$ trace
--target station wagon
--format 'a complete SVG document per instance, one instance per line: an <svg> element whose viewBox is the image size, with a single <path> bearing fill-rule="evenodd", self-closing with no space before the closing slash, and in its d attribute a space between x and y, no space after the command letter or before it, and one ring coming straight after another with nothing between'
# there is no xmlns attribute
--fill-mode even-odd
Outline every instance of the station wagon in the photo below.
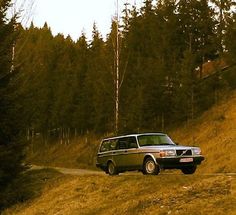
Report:
<svg viewBox="0 0 236 215"><path fill-rule="evenodd" d="M199 166L204 159L201 153L201 149L198 147L181 146L174 143L169 136L163 133L144 133L140 134L134 134L114 137L103 139L100 145L97 155L97 161L96 166L104 171L110 175L116 175L123 172L136 170L140 171L144 174L152 175L156 175L163 169L179 169L185 174L193 174L196 170L198 164Z"/></svg>

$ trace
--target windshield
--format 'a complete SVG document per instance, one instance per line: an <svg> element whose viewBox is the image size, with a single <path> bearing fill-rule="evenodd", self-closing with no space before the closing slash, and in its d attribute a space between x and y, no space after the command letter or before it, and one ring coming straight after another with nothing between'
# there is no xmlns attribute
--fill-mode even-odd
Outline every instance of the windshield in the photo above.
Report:
<svg viewBox="0 0 236 215"><path fill-rule="evenodd" d="M165 145L175 145L175 143L166 135L159 134L161 135L156 134L153 134L149 135L142 135L138 136L138 141L140 146L148 146Z"/></svg>

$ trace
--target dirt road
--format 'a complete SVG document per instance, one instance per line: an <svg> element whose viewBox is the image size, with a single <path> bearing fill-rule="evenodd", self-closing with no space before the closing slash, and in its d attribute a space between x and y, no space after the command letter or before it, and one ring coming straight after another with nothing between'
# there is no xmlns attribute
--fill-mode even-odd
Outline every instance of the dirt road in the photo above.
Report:
<svg viewBox="0 0 236 215"><path fill-rule="evenodd" d="M51 168L56 170L66 175L104 175L106 174L102 171L91 170L85 169L78 169L64 168L60 167L42 166L32 165L31 168L32 170L37 169ZM202 173L197 173L194 175L198 175L215 176L235 176L236 178L236 173ZM163 171L160 173L163 175L178 175L183 173L174 173L166 171L167 172ZM122 173L124 174L133 175L140 174L142 173L134 172L125 172L127 173Z"/></svg>
<svg viewBox="0 0 236 215"><path fill-rule="evenodd" d="M61 173L68 175L105 175L105 173L101 171L90 170L84 169L77 169L65 168L59 167L43 166L31 165L31 168L29 168L33 170L40 169L49 168L54 169L60 172Z"/></svg>

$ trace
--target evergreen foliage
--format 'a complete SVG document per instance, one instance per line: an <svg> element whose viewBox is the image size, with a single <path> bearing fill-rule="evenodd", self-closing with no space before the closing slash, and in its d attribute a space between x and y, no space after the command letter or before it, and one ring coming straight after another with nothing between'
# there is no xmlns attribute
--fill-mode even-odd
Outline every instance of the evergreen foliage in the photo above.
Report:
<svg viewBox="0 0 236 215"><path fill-rule="evenodd" d="M20 138L21 132L25 127L21 124L21 117L20 113L21 109L18 102L16 89L17 89L16 83L15 81L17 72L15 69L14 71L12 55L13 57L13 47L15 43L17 35L15 16L11 19L6 19L6 14L7 10L10 6L11 0L1 0L0 3L0 120L0 189L0 211L7 206L13 202L17 201L13 196L9 196L8 193L12 191L12 184L18 179L21 174L25 169L25 167L22 162L24 157L24 145Z"/></svg>
<svg viewBox="0 0 236 215"><path fill-rule="evenodd" d="M101 36L95 23L92 34L92 40L88 41L84 33L75 43L69 36L66 38L60 34L53 36L47 23L41 28L37 28L32 24L27 30L16 24L16 16L11 19L6 19L6 13L11 4L11 0L0 0L0 153L0 210L18 200L19 192L15 196L13 191L22 181L18 178L25 169L23 162L25 145L23 139L37 136L41 136L46 145L49 137L63 140L90 132L103 134L113 132L115 125L115 83L116 61L116 24L114 19L111 24L111 29L105 41ZM188 122L217 102L223 91L236 87L235 65L236 61L236 25L235 0L161 0L155 1L145 0L140 9L126 3L119 29L119 45L120 91L119 133L126 133L144 131L164 131L177 123ZM13 45L15 49L13 60Z"/></svg>
<svg viewBox="0 0 236 215"><path fill-rule="evenodd" d="M139 9L126 3L123 13L121 25L119 29L120 75L120 117L119 128L121 133L134 132L141 130L163 130L178 123L192 119L217 101L216 97L227 84L227 80L222 80L220 76L216 75L204 82L205 71L203 65L220 57L228 55L228 66L235 62L235 44L234 39L235 15L232 9L234 1L221 5L220 1L194 0L159 0L155 5L153 0L145 0L142 7ZM53 36L47 24L42 28L37 28L32 25L29 29L22 29L21 37L17 44L18 53L17 62L21 65L19 75L19 93L21 98L20 105L24 107L22 114L25 120L24 125L28 132L39 133L46 139L51 135L59 137L81 134L88 132L102 133L114 131L115 87L115 72L116 24L113 20L110 31L105 41L101 36L95 23L92 34L92 39L89 43L84 33L76 42L61 35Z"/></svg>

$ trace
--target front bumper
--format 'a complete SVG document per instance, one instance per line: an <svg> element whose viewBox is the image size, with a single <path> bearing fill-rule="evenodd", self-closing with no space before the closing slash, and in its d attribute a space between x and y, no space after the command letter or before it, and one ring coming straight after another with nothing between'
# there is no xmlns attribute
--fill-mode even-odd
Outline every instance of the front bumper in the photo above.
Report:
<svg viewBox="0 0 236 215"><path fill-rule="evenodd" d="M163 158L156 158L156 162L160 165L161 168L166 169L181 169L182 167L193 166L200 165L201 163L205 158L203 156L189 157L184 157L180 156L182 157L177 157L169 158L171 157ZM193 161L191 162L180 162L181 159L185 159L183 158L193 158Z"/></svg>

